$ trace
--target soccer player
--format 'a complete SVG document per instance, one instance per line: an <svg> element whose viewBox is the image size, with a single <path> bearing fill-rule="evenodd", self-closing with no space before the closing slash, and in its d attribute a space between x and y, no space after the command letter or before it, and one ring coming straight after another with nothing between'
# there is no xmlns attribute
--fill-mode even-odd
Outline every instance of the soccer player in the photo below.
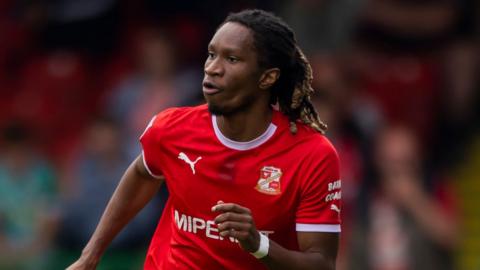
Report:
<svg viewBox="0 0 480 270"><path fill-rule="evenodd" d="M296 43L292 30L278 17L260 10L247 10L228 16L217 30L208 47L208 56L204 68L203 94L208 104L196 107L167 109L153 118L140 138L143 149L142 153L126 171L104 213L96 230L77 261L67 269L94 269L108 245L125 224L152 198L163 181L171 193L148 250L144 269L334 269L340 229L340 182L338 157L333 146L322 134L326 128L319 118L310 102L312 73L309 63Z"/></svg>

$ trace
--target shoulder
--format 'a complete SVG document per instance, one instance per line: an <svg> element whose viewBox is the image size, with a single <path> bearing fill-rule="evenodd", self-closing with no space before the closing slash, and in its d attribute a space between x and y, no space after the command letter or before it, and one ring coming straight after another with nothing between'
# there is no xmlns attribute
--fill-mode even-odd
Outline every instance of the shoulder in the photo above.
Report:
<svg viewBox="0 0 480 270"><path fill-rule="evenodd" d="M306 161L306 166L310 167L312 170L316 171L320 169L323 171L330 171L335 172L339 171L340 158L334 146L330 140L326 136L321 134L314 131L308 138L302 145L302 150L304 154Z"/></svg>
<svg viewBox="0 0 480 270"><path fill-rule="evenodd" d="M316 131L310 127L304 124L297 123L297 127L298 129L297 134L291 134L288 129L288 134L290 135L291 139L297 142L295 145L297 145L298 150L309 156L315 157L316 159L321 158L329 158L338 159L338 154L335 147L331 141L327 137L327 136Z"/></svg>
<svg viewBox="0 0 480 270"><path fill-rule="evenodd" d="M337 158L338 160L338 154L336 149L330 140L324 135L317 132L311 136L311 148L314 153L323 155L324 156L332 158Z"/></svg>
<svg viewBox="0 0 480 270"><path fill-rule="evenodd" d="M200 118L208 117L209 113L206 105L200 105L193 107L173 107L165 110L159 113L153 117L147 128L151 128L157 130L161 129L165 129L178 128L184 125L195 122Z"/></svg>
<svg viewBox="0 0 480 270"><path fill-rule="evenodd" d="M304 157L309 157L317 159L328 158L338 160L338 154L333 144L325 135L318 132L309 126L299 122L296 123L297 127L297 134L292 134L290 130L290 124L288 118L282 113L278 111L274 111L274 123L277 127L277 131L279 135L279 141L282 145L287 146L293 151Z"/></svg>

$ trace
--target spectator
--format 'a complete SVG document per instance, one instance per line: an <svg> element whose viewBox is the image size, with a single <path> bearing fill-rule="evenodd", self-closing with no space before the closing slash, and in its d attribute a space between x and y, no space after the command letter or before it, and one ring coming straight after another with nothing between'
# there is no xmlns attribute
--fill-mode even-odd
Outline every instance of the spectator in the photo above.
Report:
<svg viewBox="0 0 480 270"><path fill-rule="evenodd" d="M342 209L341 213L342 223L342 236L340 240L340 246L339 255L337 259L337 269L345 269L346 259L346 255L350 247L351 237L351 230L354 223L355 214L358 198L359 191L362 185L365 161L363 156L366 135L360 127L360 123L367 113L356 115L352 113L354 106L354 95L355 83L352 79L348 77L345 71L345 66L338 58L323 54L315 54L312 58L311 64L315 75L313 82L313 86L319 93L312 100L322 120L328 125L327 136L335 146L341 158L340 162L342 186ZM366 110L365 105L362 110Z"/></svg>
<svg viewBox="0 0 480 270"><path fill-rule="evenodd" d="M422 168L422 156L417 140L409 128L391 126L386 128L379 135L376 146L375 159L376 181L365 194L366 206L361 213L364 218L359 220L359 225L356 229L355 244L350 262L352 269L372 269L376 270L403 269L421 269L430 270L453 269L453 251L457 244L458 234L458 219L452 191L445 182L441 181L438 175L429 176Z"/></svg>
<svg viewBox="0 0 480 270"><path fill-rule="evenodd" d="M118 124L106 118L100 118L95 120L87 130L83 149L73 167L72 172L67 175L73 175L73 181L70 182L62 203L62 212L59 239L59 251L56 264L50 268L55 269L65 268L78 254L93 232L108 201L124 171L124 167L128 167L130 160L122 149ZM161 194L160 196L152 200L126 228L113 243L111 254L105 258L105 266L117 270L119 265L128 269L138 267L144 256L142 248L148 245L149 237L153 232L158 218L162 210L160 206L164 204L161 200L166 200L166 194ZM128 259L121 259L125 253L129 254Z"/></svg>
<svg viewBox="0 0 480 270"><path fill-rule="evenodd" d="M52 169L44 158L40 154L35 152L35 146L32 142L32 135L27 128L19 124L13 124L4 129L3 136L3 145L0 154L0 269L42 269L51 247L53 237L57 227L57 212L55 208L57 196L56 189L56 180Z"/></svg>
<svg viewBox="0 0 480 270"><path fill-rule="evenodd" d="M146 28L138 34L136 44L135 61L137 65L137 69L127 75L113 91L107 97L107 110L117 122L124 123L121 132L126 141L128 151L132 160L140 150L138 144L138 138L151 117L163 109L172 106L186 105L197 101L197 96L201 96L200 85L200 74L177 69L179 64L174 49L174 45L168 36L152 28Z"/></svg>

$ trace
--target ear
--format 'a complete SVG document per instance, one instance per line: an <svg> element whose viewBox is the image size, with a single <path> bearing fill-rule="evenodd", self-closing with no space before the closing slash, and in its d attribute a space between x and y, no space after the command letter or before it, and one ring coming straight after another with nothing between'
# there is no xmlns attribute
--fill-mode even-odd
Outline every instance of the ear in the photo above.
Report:
<svg viewBox="0 0 480 270"><path fill-rule="evenodd" d="M278 79L280 76L280 69L278 68L272 68L264 71L264 72L261 76L259 82L259 88L262 89L267 89L271 87Z"/></svg>

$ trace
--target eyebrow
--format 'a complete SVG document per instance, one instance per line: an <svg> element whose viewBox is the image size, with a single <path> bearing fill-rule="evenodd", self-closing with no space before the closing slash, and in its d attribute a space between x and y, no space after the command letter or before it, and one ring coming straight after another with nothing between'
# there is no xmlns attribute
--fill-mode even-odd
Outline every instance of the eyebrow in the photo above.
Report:
<svg viewBox="0 0 480 270"><path fill-rule="evenodd" d="M220 49L223 51L227 53L239 53L241 51L240 47L226 46L224 46ZM208 49L217 49L214 43L210 43L208 46Z"/></svg>

